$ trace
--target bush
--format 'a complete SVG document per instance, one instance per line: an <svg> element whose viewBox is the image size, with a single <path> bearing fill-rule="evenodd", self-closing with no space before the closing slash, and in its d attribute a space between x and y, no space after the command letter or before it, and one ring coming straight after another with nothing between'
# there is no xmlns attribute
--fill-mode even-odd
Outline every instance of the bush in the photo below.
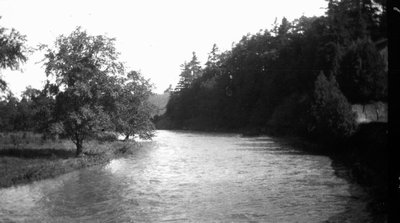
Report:
<svg viewBox="0 0 400 223"><path fill-rule="evenodd" d="M118 135L116 133L112 132L107 132L106 131L98 133L93 136L93 139L98 140L100 142L110 142L117 141L118 139Z"/></svg>
<svg viewBox="0 0 400 223"><path fill-rule="evenodd" d="M352 110L350 104L340 90L335 78L331 75L328 80L322 72L317 78L315 84L314 97L314 101L311 107L312 122L309 130L312 136L316 137L320 140L332 142L340 142L349 137L355 132L356 128L355 115Z"/></svg>

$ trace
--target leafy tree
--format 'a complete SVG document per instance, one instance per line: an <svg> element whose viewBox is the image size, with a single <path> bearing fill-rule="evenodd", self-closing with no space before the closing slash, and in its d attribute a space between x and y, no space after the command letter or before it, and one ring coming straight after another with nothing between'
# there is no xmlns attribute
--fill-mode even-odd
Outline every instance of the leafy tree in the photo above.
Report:
<svg viewBox="0 0 400 223"><path fill-rule="evenodd" d="M33 115L31 101L25 98L24 97L20 100L14 96L10 91L4 100L0 101L0 131L28 131L33 130L34 126L33 119L32 120Z"/></svg>
<svg viewBox="0 0 400 223"><path fill-rule="evenodd" d="M5 98L0 102L0 129L3 131L27 131L34 130L35 125L33 117L34 117L34 112L32 104L33 104L32 100L24 94L22 95L22 99L19 99L12 94L9 90ZM31 93L34 94L30 87Z"/></svg>
<svg viewBox="0 0 400 223"><path fill-rule="evenodd" d="M370 40L366 39L354 41L347 49L347 50L341 59L339 72L337 78L341 89L347 98L353 103L367 103L373 100L386 100L387 92L387 74L385 70L385 63L383 58Z"/></svg>
<svg viewBox="0 0 400 223"><path fill-rule="evenodd" d="M63 131L74 143L77 149L76 154L81 155L83 147L83 140L101 131L112 127L111 118L109 113L110 107L114 106L113 102L119 97L114 91L116 80L115 76L123 71L123 67L121 63L117 62L118 54L115 49L114 44L114 40L101 35L96 36L92 36L83 31L78 27L68 36L62 36L58 37L55 43L55 49L48 48L45 57L46 74L54 77L57 90L53 92L55 97L55 103L54 120L62 127Z"/></svg>
<svg viewBox="0 0 400 223"><path fill-rule="evenodd" d="M12 28L10 32L5 28L0 26L0 68L3 69L9 68L10 69L18 69L20 64L21 63L26 62L27 58L26 54L27 50L25 46L26 38L25 36L20 34L19 32ZM0 78L0 91L5 91L7 85L5 81Z"/></svg>
<svg viewBox="0 0 400 223"><path fill-rule="evenodd" d="M0 127L1 131L13 131L17 130L17 127L15 122L17 121L18 109L18 104L19 102L17 98L10 92L9 91L4 100L0 101Z"/></svg>
<svg viewBox="0 0 400 223"><path fill-rule="evenodd" d="M33 116L31 102L25 98L22 98L17 104L17 110L15 116L14 124L15 126L15 130L17 130L28 131L33 130L34 127L33 122Z"/></svg>
<svg viewBox="0 0 400 223"><path fill-rule="evenodd" d="M352 111L351 106L340 90L336 81L332 74L328 79L322 72L315 82L314 97L314 101L311 109L311 113L313 117L313 124L310 130L312 134L320 139L326 140L334 142L350 136L354 133L356 127L355 122L355 115Z"/></svg>
<svg viewBox="0 0 400 223"><path fill-rule="evenodd" d="M42 90L35 89L29 86L26 89L23 93L22 96L23 99L29 102L30 107L31 119L33 130L45 134L42 136L47 137L52 134L51 129L51 124L54 120L53 116L53 112L55 107L55 100L52 96L52 91L56 90L56 87L47 82L45 86Z"/></svg>
<svg viewBox="0 0 400 223"><path fill-rule="evenodd" d="M33 88L30 85L25 88L25 91L23 91L21 97L26 99L27 100L32 100L38 97L41 93L41 91L37 89Z"/></svg>
<svg viewBox="0 0 400 223"><path fill-rule="evenodd" d="M144 78L139 72L132 71L128 73L126 78L121 79L121 86L114 115L114 123L116 127L116 131L125 135L126 141L131 136L137 135L143 139L150 139L154 134L154 126L151 120L151 114L153 113L154 107L148 100L152 92L151 93L152 86L149 81Z"/></svg>

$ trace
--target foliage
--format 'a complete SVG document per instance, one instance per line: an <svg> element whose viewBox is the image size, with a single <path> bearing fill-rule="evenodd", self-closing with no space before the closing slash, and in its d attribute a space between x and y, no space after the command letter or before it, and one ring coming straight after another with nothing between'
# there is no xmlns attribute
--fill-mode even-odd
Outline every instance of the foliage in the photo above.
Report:
<svg viewBox="0 0 400 223"><path fill-rule="evenodd" d="M350 135L353 129L348 103L365 103L387 99L387 71L385 71L385 60L375 43L385 43L386 11L386 1L356 0L329 0L326 16L314 17L301 17L292 21L283 18L280 23L276 22L270 30L263 30L253 35L246 35L228 51L220 52L214 43L203 68L194 53L189 61L183 63L179 82L174 91L170 86L165 92L170 95L165 114L152 119L167 128L218 130L231 130L256 129L260 132L276 131L280 133L300 134L305 133L307 123L312 123L312 129L324 129L320 133L340 137ZM27 129L41 132L55 133L71 137L79 148L83 140L110 131L116 131L129 137L136 134L145 138L151 137L153 128L151 121L154 110L149 100L151 96L151 85L137 72L125 73L114 47L114 40L103 36L91 36L78 28L70 36L59 36L53 49L47 48L46 61L46 74L53 77L54 81L47 83L43 90L27 89L21 100L9 94L0 103L0 127L12 131ZM332 89L332 93L325 93L322 86ZM318 76L321 72L328 75L329 79ZM15 69L17 62L6 66ZM23 61L21 56L18 61Z"/></svg>
<svg viewBox="0 0 400 223"><path fill-rule="evenodd" d="M275 109L267 123L266 128L269 130L267 131L276 134L282 134L295 135L306 136L307 130L309 123L309 114L308 114L311 102L309 97L306 95L299 95L295 94L285 98Z"/></svg>
<svg viewBox="0 0 400 223"><path fill-rule="evenodd" d="M21 63L26 62L27 58L27 48L25 47L26 37L14 29L9 30L5 28L0 26L0 69L7 69L5 68L14 69L18 69L20 64ZM7 86L5 81L0 78L0 91L5 91Z"/></svg>
<svg viewBox="0 0 400 223"><path fill-rule="evenodd" d="M193 81L195 79L201 76L201 67L196 55L194 51L192 54L192 58L190 62L184 62L181 66L182 71L180 75L180 78L176 91L181 91L181 90L189 88Z"/></svg>
<svg viewBox="0 0 400 223"><path fill-rule="evenodd" d="M335 40L341 44L345 44L349 42L366 36L370 36L375 41L380 39L386 36L386 1L362 0L343 0L339 1L335 0L329 0L327 14L331 24L330 33Z"/></svg>
<svg viewBox="0 0 400 223"><path fill-rule="evenodd" d="M301 17L293 21L283 18L280 23L275 23L271 30L263 30L253 35L246 35L228 51L219 52L217 45L213 46L208 59L197 78L191 77L188 63L184 63L180 80L167 105L167 112L162 116L157 118L158 123L165 128L216 130L232 130L255 129L259 132L279 131L279 133L301 135L307 134L307 124L314 119L310 115L316 81L320 72L334 76L338 80L339 86L331 78L325 83L320 80L317 84L326 84L336 90L329 97L323 98L314 107L314 117L327 117L338 122L337 126L329 124L324 134L336 133L337 137L351 134L353 127L346 97L352 102L367 102L371 100L385 100L387 93L386 73L382 66L383 60L378 50L373 46L373 42L387 38L381 28L385 26L385 1L353 0L344 0L340 1L330 0L326 16L314 17ZM361 58L363 62L361 67L357 63ZM322 119L317 122L313 123L320 123L323 127ZM353 99L352 95L357 95L357 99Z"/></svg>
<svg viewBox="0 0 400 223"><path fill-rule="evenodd" d="M111 129L112 126L110 114L106 111L112 110L114 105L113 103L118 97L115 91L116 75L123 71L123 67L121 63L117 62L118 54L115 49L114 44L114 40L104 36L92 36L83 31L79 27L68 36L61 35L56 41L54 49L47 48L47 52L45 56L46 75L54 77L55 81L54 86L58 87L54 94L55 98L54 121L61 124L66 135L73 141L77 148L77 155L81 154L83 140L94 134L106 129Z"/></svg>
<svg viewBox="0 0 400 223"><path fill-rule="evenodd" d="M386 100L387 90L386 88L387 84L387 74L385 71L385 65L382 57L371 41L367 39L359 40L352 43L348 48L341 60L340 71L337 78L343 92L350 101L354 103L367 103L373 100Z"/></svg>
<svg viewBox="0 0 400 223"><path fill-rule="evenodd" d="M351 106L345 97L341 92L335 79L332 74L328 80L322 72L317 78L315 84L314 97L314 101L311 109L311 113L314 118L311 129L310 127L311 134L317 137L321 140L326 140L334 142L338 140L346 138L350 136L354 133L356 128L355 121L355 115L352 111Z"/></svg>
<svg viewBox="0 0 400 223"><path fill-rule="evenodd" d="M55 126L52 126L53 118L53 112L55 108L55 99L51 95L51 90L55 87L47 83L44 88L45 89L39 90L28 87L23 94L23 98L29 101L31 106L32 120L34 126L33 130L42 133L46 136L53 134L51 133L56 133L61 134L62 131L54 131Z"/></svg>
<svg viewBox="0 0 400 223"><path fill-rule="evenodd" d="M46 49L45 60L45 70L49 79L42 90L29 87L23 92L20 100L9 93L0 103L0 126L3 131L34 131L42 133L44 138L65 137L70 138L76 146L76 155L82 154L84 140L95 139L102 141L117 140L116 133L126 134L127 138L136 134L141 138L149 139L153 136L154 128L151 118L154 108L148 101L152 88L149 80L144 79L140 73L133 71L125 74L123 64L117 61L119 53L114 48L114 39L103 36L91 36L79 27L67 36L61 35L56 40L54 47L42 46L41 50Z"/></svg>
<svg viewBox="0 0 400 223"><path fill-rule="evenodd" d="M2 131L12 131L16 129L16 120L17 122L16 116L18 109L18 99L14 97L11 93L9 93L4 100L0 101L0 127Z"/></svg>
<svg viewBox="0 0 400 223"><path fill-rule="evenodd" d="M119 96L116 100L116 108L114 114L114 123L116 127L116 131L124 135L127 139L131 136L137 135L143 139L150 139L154 134L154 126L151 120L151 116L155 108L148 100L152 92L151 93L152 86L149 81L144 78L139 72L133 71L128 73L126 78L121 79Z"/></svg>

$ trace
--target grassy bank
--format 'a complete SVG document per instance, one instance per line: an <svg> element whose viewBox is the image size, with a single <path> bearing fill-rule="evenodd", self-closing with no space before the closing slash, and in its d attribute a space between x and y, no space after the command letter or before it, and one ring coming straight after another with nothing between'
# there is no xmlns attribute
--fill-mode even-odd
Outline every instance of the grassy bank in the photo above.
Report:
<svg viewBox="0 0 400 223"><path fill-rule="evenodd" d="M0 188L9 187L15 185L23 184L42 179L50 178L79 169L105 163L115 158L128 154L140 146L136 143L131 141L127 142L118 141L104 142L96 140L86 141L84 144L84 154L79 157L75 157L75 146L71 141L63 139L44 139L38 134L19 132L21 133L0 133Z"/></svg>

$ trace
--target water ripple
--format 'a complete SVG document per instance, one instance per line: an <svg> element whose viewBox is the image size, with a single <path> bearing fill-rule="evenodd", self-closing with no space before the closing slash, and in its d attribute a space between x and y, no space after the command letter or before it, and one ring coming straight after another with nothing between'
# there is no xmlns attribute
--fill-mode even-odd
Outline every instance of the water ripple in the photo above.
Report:
<svg viewBox="0 0 400 223"><path fill-rule="evenodd" d="M202 222L322 222L345 211L350 201L355 199L349 191L350 184L343 179L336 176L328 157L304 154L284 146L270 137L243 138L236 134L215 134L174 131L158 131L157 137L151 142L145 142L144 147L129 157L112 161L104 167L96 167L75 172L54 179L37 182L33 184L0 190L0 221L37 222Z"/></svg>

